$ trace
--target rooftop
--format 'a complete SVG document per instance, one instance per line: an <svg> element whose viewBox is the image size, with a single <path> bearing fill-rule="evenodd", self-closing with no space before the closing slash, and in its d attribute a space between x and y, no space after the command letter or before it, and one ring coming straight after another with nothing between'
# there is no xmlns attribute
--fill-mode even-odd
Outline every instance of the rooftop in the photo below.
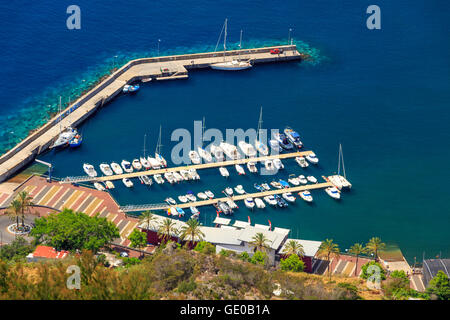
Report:
<svg viewBox="0 0 450 320"><path fill-rule="evenodd" d="M56 249L52 247L48 246L44 246L40 245L41 246L37 246L35 250L31 255L34 258L38 258L59 259L64 259L69 253L68 251L64 251L64 250L60 251L56 251Z"/></svg>
<svg viewBox="0 0 450 320"><path fill-rule="evenodd" d="M287 239L285 243L281 249L281 252L283 252L285 247L288 242L292 240L296 242L302 246L305 253L305 256L314 257L319 249L320 246L322 242L320 241L305 240L297 239Z"/></svg>

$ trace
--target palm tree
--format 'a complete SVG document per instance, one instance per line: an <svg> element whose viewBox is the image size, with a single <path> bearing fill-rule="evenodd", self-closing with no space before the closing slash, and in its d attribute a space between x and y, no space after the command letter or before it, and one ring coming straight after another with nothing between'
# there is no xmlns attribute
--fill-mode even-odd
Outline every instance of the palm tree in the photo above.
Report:
<svg viewBox="0 0 450 320"><path fill-rule="evenodd" d="M151 211L146 211L141 214L140 219L141 222L147 224L147 230L149 230L152 223L152 222L156 221L156 218Z"/></svg>
<svg viewBox="0 0 450 320"><path fill-rule="evenodd" d="M355 272L355 276L357 276L358 260L359 256L367 252L366 248L361 244L359 243L355 243L352 247L351 245L349 252L355 255L356 257L356 263Z"/></svg>
<svg viewBox="0 0 450 320"><path fill-rule="evenodd" d="M178 234L178 230L175 227L175 221L169 218L165 218L159 225L158 232L158 234L163 242L167 242L170 238L173 234L174 235Z"/></svg>
<svg viewBox="0 0 450 320"><path fill-rule="evenodd" d="M368 252L373 253L375 257L375 261L378 261L378 255L379 251L384 249L386 246L386 244L382 242L380 238L376 237L372 237L366 245L366 248Z"/></svg>
<svg viewBox="0 0 450 320"><path fill-rule="evenodd" d="M20 227L19 226L19 219L21 216L21 207L22 209L21 203L18 199L14 199L10 204L8 210L7 208L7 213L10 218L12 221L16 221L16 228Z"/></svg>
<svg viewBox="0 0 450 320"><path fill-rule="evenodd" d="M284 248L283 253L289 256L293 254L295 254L301 257L303 257L305 254L303 247L301 244L294 240L289 240L291 241L287 242Z"/></svg>
<svg viewBox="0 0 450 320"><path fill-rule="evenodd" d="M181 240L190 239L191 243L192 244L193 244L195 240L200 241L202 240L205 235L204 234L200 229L200 225L197 219L191 219L186 222L186 226L183 226L181 230Z"/></svg>
<svg viewBox="0 0 450 320"><path fill-rule="evenodd" d="M254 252L259 251L265 251L269 246L268 241L269 241L263 233L256 233L254 237L252 239L253 241L249 243L251 247L255 248L254 249Z"/></svg>
<svg viewBox="0 0 450 320"><path fill-rule="evenodd" d="M21 213L22 227L24 227L25 213L25 212L29 210L29 208L32 204L32 202L33 198L31 197L27 191L22 191L18 194L17 198L19 201L21 205Z"/></svg>
<svg viewBox="0 0 450 320"><path fill-rule="evenodd" d="M330 261L331 257L338 258L339 256L340 251L338 245L334 243L332 239L326 239L320 246L318 252L318 257L325 257L328 262L328 273L330 277L330 281L331 279L330 266Z"/></svg>

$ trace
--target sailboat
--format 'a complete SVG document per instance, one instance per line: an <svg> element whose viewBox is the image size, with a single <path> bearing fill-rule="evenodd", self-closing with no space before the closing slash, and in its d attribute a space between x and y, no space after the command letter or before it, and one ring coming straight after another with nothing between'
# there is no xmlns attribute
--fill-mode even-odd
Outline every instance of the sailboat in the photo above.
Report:
<svg viewBox="0 0 450 320"><path fill-rule="evenodd" d="M231 61L226 61L226 51L227 29L227 19L225 19L225 22L223 27L222 30L225 30L224 37L224 41L223 45L224 49L223 54L223 62L215 63L210 65L211 69L230 71L234 71L247 69L252 67L250 61L240 61L240 53L242 42L242 31L241 29L240 38L239 51L238 60L234 59ZM223 33L221 32L220 37ZM217 50L217 45L216 48Z"/></svg>
<svg viewBox="0 0 450 320"><path fill-rule="evenodd" d="M51 148L55 148L59 147L66 146L70 143L69 142L73 140L78 134L77 130L73 128L70 126L63 130L62 129L62 116L61 101L61 97L60 95L59 106L59 113L60 117L59 118L59 123L60 133L58 137L54 143L49 147Z"/></svg>
<svg viewBox="0 0 450 320"><path fill-rule="evenodd" d="M167 161L162 157L161 152L161 146L162 148L161 139L161 126L160 124L160 129L158 141L157 146L155 152L155 157L158 162L159 160L160 165L163 167L167 167Z"/></svg>
<svg viewBox="0 0 450 320"><path fill-rule="evenodd" d="M203 118L202 127L202 145L197 148L199 156L204 159L206 163L212 162L212 158L211 153L202 148L203 146L204 133L205 125L205 118Z"/></svg>
<svg viewBox="0 0 450 320"><path fill-rule="evenodd" d="M261 142L261 136L262 122L263 124L262 117L262 106L260 110L260 115L258 123L257 136L257 137L255 140L255 147L256 149L261 155L266 156L270 153L269 152L268 148L265 144Z"/></svg>
<svg viewBox="0 0 450 320"><path fill-rule="evenodd" d="M346 175L344 163L343 153L341 144L339 144L339 149L338 166L338 170L337 175L328 176L328 180L340 190L344 188L349 190L352 186L352 184L347 180ZM343 176L341 174L340 176L341 164L342 162L342 166Z"/></svg>
<svg viewBox="0 0 450 320"><path fill-rule="evenodd" d="M145 155L146 149L146 134L144 134L144 143L143 152L143 156L140 157L140 161L143 167L147 170L149 170L151 167L151 165L147 159Z"/></svg>

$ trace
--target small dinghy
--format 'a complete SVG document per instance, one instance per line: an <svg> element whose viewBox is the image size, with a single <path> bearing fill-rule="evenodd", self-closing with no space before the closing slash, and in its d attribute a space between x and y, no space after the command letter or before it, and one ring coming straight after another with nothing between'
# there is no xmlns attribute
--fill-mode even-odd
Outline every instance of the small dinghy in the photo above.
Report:
<svg viewBox="0 0 450 320"><path fill-rule="evenodd" d="M229 177L229 173L227 169L225 167L221 167L219 168L220 174L224 177Z"/></svg>
<svg viewBox="0 0 450 320"><path fill-rule="evenodd" d="M91 177L95 177L97 176L97 172L96 171L92 165L87 163L84 163L83 166L83 168L86 174Z"/></svg>
<svg viewBox="0 0 450 320"><path fill-rule="evenodd" d="M189 202L188 201L188 200L187 196L183 195L179 195L181 196L178 196L179 201L183 203Z"/></svg>
<svg viewBox="0 0 450 320"><path fill-rule="evenodd" d="M202 200L204 200L208 199L208 197L205 193L201 192L200 191L197 195L198 198Z"/></svg>
<svg viewBox="0 0 450 320"><path fill-rule="evenodd" d="M109 176L113 175L114 174L109 165L105 163L103 163L99 165L100 169L104 175Z"/></svg>
<svg viewBox="0 0 450 320"><path fill-rule="evenodd" d="M317 183L319 181L313 176L307 176L306 178L309 182L313 183Z"/></svg>
<svg viewBox="0 0 450 320"><path fill-rule="evenodd" d="M253 173L257 173L258 171L257 166L256 168L256 163L252 161L251 161L247 163L247 167L249 171L249 172Z"/></svg>
<svg viewBox="0 0 450 320"><path fill-rule="evenodd" d="M205 193L205 195L211 199L214 198L214 195L212 191L208 190L207 190L203 193Z"/></svg>
<svg viewBox="0 0 450 320"><path fill-rule="evenodd" d="M340 198L340 194L339 190L335 187L333 186L334 187L329 187L325 189L326 193L331 197L334 199L339 200Z"/></svg>
<svg viewBox="0 0 450 320"><path fill-rule="evenodd" d="M274 160L273 158L273 163L275 168L278 170L284 169L284 165L281 161L280 159L276 158Z"/></svg>
<svg viewBox="0 0 450 320"><path fill-rule="evenodd" d="M105 191L105 187L99 182L94 182L94 186L97 190L101 191Z"/></svg>
<svg viewBox="0 0 450 320"><path fill-rule="evenodd" d="M306 161L304 157L300 156L298 157L296 157L295 160L299 165L300 167L305 168L309 166L308 162Z"/></svg>
<svg viewBox="0 0 450 320"><path fill-rule="evenodd" d="M316 153L312 152L306 156L306 158L310 163L314 164L318 164L319 160L315 154Z"/></svg>
<svg viewBox="0 0 450 320"><path fill-rule="evenodd" d="M189 201L194 202L198 199L196 197L190 190L186 195L186 197Z"/></svg>
<svg viewBox="0 0 450 320"><path fill-rule="evenodd" d="M254 199L256 207L260 209L264 209L266 206L264 202L260 198L256 198Z"/></svg>
<svg viewBox="0 0 450 320"><path fill-rule="evenodd" d="M275 181L273 181L269 184L275 188L280 189L282 188L282 186L279 182Z"/></svg>
<svg viewBox="0 0 450 320"><path fill-rule="evenodd" d="M245 194L245 190L244 190L242 185L238 185L233 189L239 194L241 194L239 195Z"/></svg>
<svg viewBox="0 0 450 320"><path fill-rule="evenodd" d="M235 168L239 175L245 175L245 171L243 167L241 165L237 164L236 163Z"/></svg>
<svg viewBox="0 0 450 320"><path fill-rule="evenodd" d="M130 179L126 178L123 178L122 180L125 186L129 188L133 187L134 184L133 183Z"/></svg>
<svg viewBox="0 0 450 320"><path fill-rule="evenodd" d="M121 165L121 166L126 173L131 173L133 172L133 168L130 162L126 160L122 160Z"/></svg>
<svg viewBox="0 0 450 320"><path fill-rule="evenodd" d="M298 193L301 198L305 201L308 202L312 202L313 200L313 198L309 190L305 190L303 191Z"/></svg>
<svg viewBox="0 0 450 320"><path fill-rule="evenodd" d="M156 183L159 184L163 184L164 182L164 180L160 174L155 174L157 175L153 175L155 176L153 177Z"/></svg>
<svg viewBox="0 0 450 320"><path fill-rule="evenodd" d="M184 210L178 207L176 207L176 211L177 211L179 217L183 217L185 214Z"/></svg>
<svg viewBox="0 0 450 320"><path fill-rule="evenodd" d="M247 208L252 209L255 207L255 203L253 199L254 198L249 197L249 198L244 199L244 202Z"/></svg>
<svg viewBox="0 0 450 320"><path fill-rule="evenodd" d="M123 174L123 170L119 164L114 162L112 162L111 165L111 167L115 174L119 175Z"/></svg>
<svg viewBox="0 0 450 320"><path fill-rule="evenodd" d="M283 193L282 196L286 201L291 202L295 202L296 198L295 197L292 193L288 192L289 193Z"/></svg>
<svg viewBox="0 0 450 320"><path fill-rule="evenodd" d="M298 178L300 183L303 184L307 184L308 182L308 181L305 177L304 175L300 175Z"/></svg>
<svg viewBox="0 0 450 320"><path fill-rule="evenodd" d="M233 196L233 189L229 187L227 187L224 191L224 193L228 196Z"/></svg>
<svg viewBox="0 0 450 320"><path fill-rule="evenodd" d="M106 188L109 189L114 189L115 187L113 183L114 182L109 181L105 181Z"/></svg>
<svg viewBox="0 0 450 320"><path fill-rule="evenodd" d="M256 182L254 185L255 189L256 189L261 192L265 191L265 190L262 186L257 184Z"/></svg>
<svg viewBox="0 0 450 320"><path fill-rule="evenodd" d="M268 185L270 184L264 183L260 185L262 186L260 187L263 187L265 191L271 190L270 186Z"/></svg>
<svg viewBox="0 0 450 320"><path fill-rule="evenodd" d="M145 175L141 176L140 176L142 180L145 185L149 185L149 186L153 184L152 180L147 176Z"/></svg>
<svg viewBox="0 0 450 320"><path fill-rule="evenodd" d="M278 195L274 195L275 199L276 199L277 205L278 207L283 208L288 207L288 203L281 197Z"/></svg>
<svg viewBox="0 0 450 320"><path fill-rule="evenodd" d="M300 185L300 181L298 177L295 176L295 174L293 174L289 175L289 177L288 182L295 186L296 186Z"/></svg>
<svg viewBox="0 0 450 320"><path fill-rule="evenodd" d="M140 161L138 159L134 159L132 162L132 165L134 169L138 171L142 169L142 165Z"/></svg>
<svg viewBox="0 0 450 320"><path fill-rule="evenodd" d="M197 218L200 212L195 206L192 206L191 205L190 210L192 214L193 215L197 215Z"/></svg>
<svg viewBox="0 0 450 320"><path fill-rule="evenodd" d="M139 90L140 86L138 85L128 85L128 84L124 86L122 90L124 94L125 93L133 93Z"/></svg>
<svg viewBox="0 0 450 320"><path fill-rule="evenodd" d="M164 201L168 204L171 205L175 205L177 204L175 200L173 198L169 197L170 198L166 198Z"/></svg>
<svg viewBox="0 0 450 320"><path fill-rule="evenodd" d="M268 204L272 206L276 206L277 204L277 202L274 196L272 195L268 195L263 198Z"/></svg>

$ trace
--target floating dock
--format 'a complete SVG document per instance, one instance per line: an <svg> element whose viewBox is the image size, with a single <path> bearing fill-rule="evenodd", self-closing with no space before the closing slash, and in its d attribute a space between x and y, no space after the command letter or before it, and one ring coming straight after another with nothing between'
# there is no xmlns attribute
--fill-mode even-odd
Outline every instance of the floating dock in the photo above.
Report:
<svg viewBox="0 0 450 320"><path fill-rule="evenodd" d="M79 125L101 107L122 92L123 85L144 79L160 80L183 79L188 78L188 69L208 68L213 63L223 62L224 56L223 51L205 53L178 55L132 60L113 73L88 92L78 99L59 114L54 117L46 124L35 131L12 149L0 157L0 182L6 180L33 160L38 155L47 150L60 133L59 121L64 129L70 126L75 127ZM241 60L251 60L253 64L299 60L305 58L304 54L299 53L295 45L269 47L226 51L225 55L228 60L239 55ZM282 54L271 54L270 49L279 48L284 49Z"/></svg>
<svg viewBox="0 0 450 320"><path fill-rule="evenodd" d="M145 175L150 175L163 174L167 172L178 172L182 170L186 170L193 169L197 170L202 169L215 168L229 166L239 164L245 164L249 162L261 162L266 160L278 158L279 159L293 158L301 156L305 156L314 153L311 151L305 151L301 152L295 152L259 157L255 157L217 162L206 163L202 164L173 167L143 171L139 171L117 175L94 177L85 176L75 177L68 177L60 181L60 183L74 183L89 182L102 181L100 182L116 180L127 178L136 178Z"/></svg>

